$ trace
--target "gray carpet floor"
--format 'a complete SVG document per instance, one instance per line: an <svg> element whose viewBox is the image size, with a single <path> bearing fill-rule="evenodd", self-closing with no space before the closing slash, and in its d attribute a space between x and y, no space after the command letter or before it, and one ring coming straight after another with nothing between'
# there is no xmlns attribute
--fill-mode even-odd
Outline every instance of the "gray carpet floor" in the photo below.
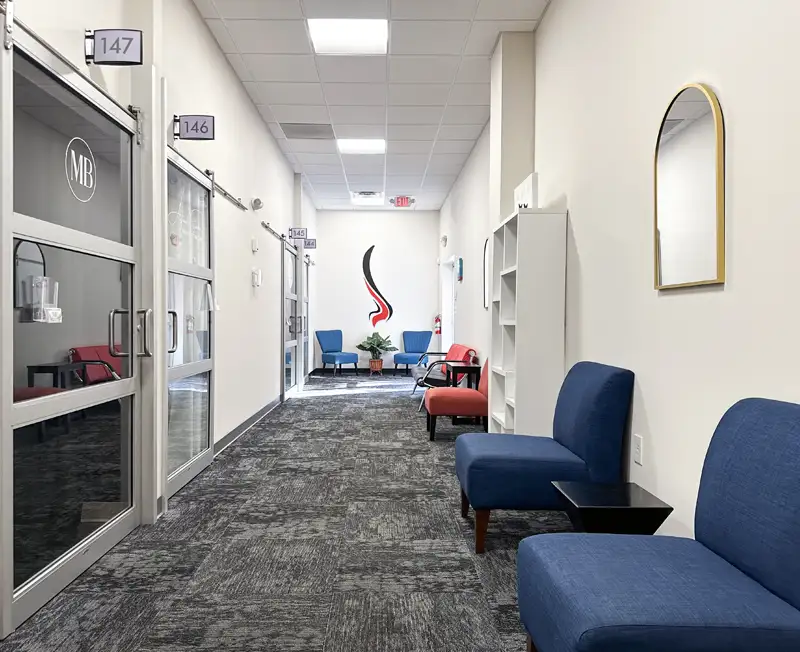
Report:
<svg viewBox="0 0 800 652"><path fill-rule="evenodd" d="M472 553L474 522L459 516L460 493L454 470L454 437L475 427L443 424L435 442L428 442L424 414L417 412L419 397L411 397L407 378L347 377L312 379L310 394L283 404L222 453L211 466L170 501L170 509L154 527L139 528L0 645L0 652L187 652L191 651L250 652L515 652L526 649L516 607L515 554L520 538L538 533L570 529L563 513L498 513L490 523L485 556Z"/></svg>

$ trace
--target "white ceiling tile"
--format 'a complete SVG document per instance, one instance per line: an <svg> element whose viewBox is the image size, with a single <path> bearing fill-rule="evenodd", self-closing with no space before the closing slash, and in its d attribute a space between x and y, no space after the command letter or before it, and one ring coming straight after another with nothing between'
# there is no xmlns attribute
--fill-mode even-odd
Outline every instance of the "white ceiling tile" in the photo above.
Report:
<svg viewBox="0 0 800 652"><path fill-rule="evenodd" d="M303 166L303 169L306 174L310 176L338 176L343 178L344 176L343 170L341 165L329 166L331 165L316 165L311 164Z"/></svg>
<svg viewBox="0 0 800 652"><path fill-rule="evenodd" d="M243 85L253 103L257 105L262 104L268 104L263 101L258 93L257 83L253 82L243 82Z"/></svg>
<svg viewBox="0 0 800 652"><path fill-rule="evenodd" d="M478 0L391 0L391 19L398 20L418 19L423 20L473 20Z"/></svg>
<svg viewBox="0 0 800 652"><path fill-rule="evenodd" d="M448 106L445 111L443 124L450 125L467 125L484 124L489 120L490 114L490 106Z"/></svg>
<svg viewBox="0 0 800 652"><path fill-rule="evenodd" d="M250 94L255 93L260 103L271 104L306 105L325 105L325 100L321 83L296 83L274 82L257 82L252 85L253 89Z"/></svg>
<svg viewBox="0 0 800 652"><path fill-rule="evenodd" d="M345 179L343 171L336 175L321 175L311 174L308 169L309 166L303 166L303 172L307 177L310 183L314 186L325 185L330 184L341 185L345 184Z"/></svg>
<svg viewBox="0 0 800 652"><path fill-rule="evenodd" d="M433 150L433 154L469 154L474 147L476 141L472 140L438 140L435 144Z"/></svg>
<svg viewBox="0 0 800 652"><path fill-rule="evenodd" d="M536 21L482 21L474 23L467 44L464 54L473 55L492 55L500 32L508 31L513 32L532 32L536 25Z"/></svg>
<svg viewBox="0 0 800 652"><path fill-rule="evenodd" d="M539 20L547 4L547 0L485 0L481 2L476 15L476 20Z"/></svg>
<svg viewBox="0 0 800 652"><path fill-rule="evenodd" d="M368 83L324 83L324 92L328 105L357 105L384 106L386 103L386 88L385 84Z"/></svg>
<svg viewBox="0 0 800 652"><path fill-rule="evenodd" d="M389 80L393 82L414 83L452 83L459 67L459 56L390 56L389 61Z"/></svg>
<svg viewBox="0 0 800 652"><path fill-rule="evenodd" d="M449 191L456 179L458 175L427 175L423 183L423 190L438 191Z"/></svg>
<svg viewBox="0 0 800 652"><path fill-rule="evenodd" d="M331 140L303 139L289 139L288 145L292 152L299 153L309 153L336 154L336 159L333 165L341 165L339 160L335 141Z"/></svg>
<svg viewBox="0 0 800 652"><path fill-rule="evenodd" d="M450 84L389 84L389 104L397 106L408 105L423 106L427 105L432 106L443 106L447 103L450 90Z"/></svg>
<svg viewBox="0 0 800 652"><path fill-rule="evenodd" d="M326 82L359 82L363 83L386 82L386 57L382 56L317 56L316 59L321 81Z"/></svg>
<svg viewBox="0 0 800 652"><path fill-rule="evenodd" d="M334 131L337 138L355 138L382 139L386 139L386 129L385 125L343 125L335 124Z"/></svg>
<svg viewBox="0 0 800 652"><path fill-rule="evenodd" d="M335 124L374 124L384 125L386 120L386 108L373 106L331 106L330 111L331 120Z"/></svg>
<svg viewBox="0 0 800 652"><path fill-rule="evenodd" d="M434 154L431 158L428 168L428 174L433 175L458 174L462 169L467 158L468 154Z"/></svg>
<svg viewBox="0 0 800 652"><path fill-rule="evenodd" d="M386 188L387 192L406 192L420 189L423 179L422 175L407 176L401 175L393 175L389 174L386 179Z"/></svg>
<svg viewBox="0 0 800 652"><path fill-rule="evenodd" d="M269 122L268 126L273 136L276 140L286 138L279 124L274 122Z"/></svg>
<svg viewBox="0 0 800 652"><path fill-rule="evenodd" d="M380 190L382 190L384 186L384 175L368 175L348 174L347 177L348 184L352 187L357 187L360 189L370 189L365 186L373 186Z"/></svg>
<svg viewBox="0 0 800 652"><path fill-rule="evenodd" d="M386 0L304 0L305 13L307 18L345 18L368 19L383 19L388 18Z"/></svg>
<svg viewBox="0 0 800 652"><path fill-rule="evenodd" d="M330 119L327 108L323 106L297 105L274 105L272 107L276 122L297 123L330 124Z"/></svg>
<svg viewBox="0 0 800 652"><path fill-rule="evenodd" d="M340 164L340 159L338 154L303 153L296 153L295 155L298 161L302 165L328 165L332 166ZM292 141L288 141L291 147Z"/></svg>
<svg viewBox="0 0 800 652"><path fill-rule="evenodd" d="M380 174L382 175L385 163L385 155L350 155L342 155L342 160L346 172L349 178L351 174L373 175Z"/></svg>
<svg viewBox="0 0 800 652"><path fill-rule="evenodd" d="M302 19L303 15L300 6L299 0L213 0L218 12L222 18L231 19Z"/></svg>
<svg viewBox="0 0 800 652"><path fill-rule="evenodd" d="M418 210L439 210L448 197L448 192L427 192L421 193L414 198L416 198L415 209Z"/></svg>
<svg viewBox="0 0 800 652"><path fill-rule="evenodd" d="M311 45L307 35L305 21L298 20L226 20L225 25L239 52L243 54L308 54L312 53Z"/></svg>
<svg viewBox="0 0 800 652"><path fill-rule="evenodd" d="M258 105L257 108L265 122L277 122L269 106L265 105Z"/></svg>
<svg viewBox="0 0 800 652"><path fill-rule="evenodd" d="M481 84L454 84L447 104L459 106L464 105L489 106L491 99L491 86L488 82Z"/></svg>
<svg viewBox="0 0 800 652"><path fill-rule="evenodd" d="M459 83L490 83L491 79L491 61L490 57L484 56L465 56L462 61L456 80Z"/></svg>
<svg viewBox="0 0 800 652"><path fill-rule="evenodd" d="M477 140L483 132L485 125L442 125L439 131L437 140Z"/></svg>
<svg viewBox="0 0 800 652"><path fill-rule="evenodd" d="M342 183L340 186L335 185L323 184L314 187L312 183L314 192L317 196L334 199L338 198L348 200L351 198L348 190L346 184Z"/></svg>
<svg viewBox="0 0 800 652"><path fill-rule="evenodd" d="M390 106L388 109L388 125L438 125L442 118L444 107L412 106Z"/></svg>
<svg viewBox="0 0 800 652"><path fill-rule="evenodd" d="M310 55L279 55L249 54L243 56L244 63L250 71L254 81L295 82L315 82L319 81L314 61L314 57Z"/></svg>
<svg viewBox="0 0 800 652"><path fill-rule="evenodd" d="M387 155L387 173L397 175L422 175L425 171L428 161L428 155L406 154L395 154L393 155Z"/></svg>
<svg viewBox="0 0 800 652"><path fill-rule="evenodd" d="M225 53L236 53L237 49L234 41L228 32L222 20L214 19L207 19L206 23L217 41L221 49Z"/></svg>
<svg viewBox="0 0 800 652"><path fill-rule="evenodd" d="M219 16L213 4L213 0L194 0L194 3L203 18L218 18Z"/></svg>
<svg viewBox="0 0 800 652"><path fill-rule="evenodd" d="M438 125L388 125L388 136L389 140L395 140L399 141L408 140L416 141L427 140L431 141L436 137Z"/></svg>
<svg viewBox="0 0 800 652"><path fill-rule="evenodd" d="M250 72L247 68L242 58L239 54L227 54L226 56L230 64L239 78L243 81L250 81L252 78Z"/></svg>
<svg viewBox="0 0 800 652"><path fill-rule="evenodd" d="M461 55L471 24L467 21L397 21L391 23L390 54L407 55Z"/></svg>
<svg viewBox="0 0 800 652"><path fill-rule="evenodd" d="M387 143L387 154L430 154L431 148L433 143L430 141L412 141L392 140Z"/></svg>

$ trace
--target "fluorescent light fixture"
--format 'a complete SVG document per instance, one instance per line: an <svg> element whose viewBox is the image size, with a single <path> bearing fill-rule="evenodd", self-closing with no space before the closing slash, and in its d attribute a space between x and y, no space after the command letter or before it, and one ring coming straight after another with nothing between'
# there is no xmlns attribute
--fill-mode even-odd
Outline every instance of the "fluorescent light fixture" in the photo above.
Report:
<svg viewBox="0 0 800 652"><path fill-rule="evenodd" d="M351 204L358 206L383 206L385 203L385 196L383 192L377 193L370 195L360 195L359 193L351 191Z"/></svg>
<svg viewBox="0 0 800 652"><path fill-rule="evenodd" d="M309 30L315 53L319 55L387 55L388 43L388 21L371 19L308 19Z"/></svg>
<svg viewBox="0 0 800 652"><path fill-rule="evenodd" d="M386 150L386 141L383 139L337 139L337 146L340 153L345 154L385 154Z"/></svg>

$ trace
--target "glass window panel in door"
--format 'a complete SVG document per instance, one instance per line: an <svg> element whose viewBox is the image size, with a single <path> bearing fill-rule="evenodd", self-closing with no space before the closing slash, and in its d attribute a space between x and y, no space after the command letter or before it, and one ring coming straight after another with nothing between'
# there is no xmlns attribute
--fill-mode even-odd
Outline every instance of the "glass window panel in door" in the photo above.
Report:
<svg viewBox="0 0 800 652"><path fill-rule="evenodd" d="M292 299L285 299L285 319L284 326L285 341L293 341L298 339L299 323L297 312L297 301Z"/></svg>
<svg viewBox="0 0 800 652"><path fill-rule="evenodd" d="M15 429L13 433L14 461L14 586L18 587L96 530L132 506L131 469L132 397L127 397L83 409L78 412Z"/></svg>
<svg viewBox="0 0 800 652"><path fill-rule="evenodd" d="M206 268L210 267L209 254L209 220L210 194L208 190L170 162L168 168L168 255L172 259Z"/></svg>
<svg viewBox="0 0 800 652"><path fill-rule="evenodd" d="M15 264L16 301L14 310L13 353L14 401L21 401L106 382L111 382L131 376L131 358L111 356L109 337L109 320L113 312L114 328L114 351L119 354L129 354L131 349L131 326L132 268L129 264L60 248L39 244L35 248L41 256L41 264L37 267L49 281L45 299L40 277L30 274L29 264ZM59 323L47 309L42 313L41 304L54 302L61 310ZM33 243L15 239L15 251L20 252Z"/></svg>
<svg viewBox="0 0 800 652"><path fill-rule="evenodd" d="M297 346L293 346L285 350L285 389L287 390L292 388L297 384L296 369Z"/></svg>
<svg viewBox="0 0 800 652"><path fill-rule="evenodd" d="M167 291L168 319L168 341L170 349L177 347L175 353L170 353L168 363L170 367L209 359L211 342L210 333L210 283L204 280L177 274L170 272ZM177 323L177 333L172 330ZM177 342L173 339L177 335Z"/></svg>
<svg viewBox="0 0 800 652"><path fill-rule="evenodd" d="M127 245L131 244L131 136L17 51L14 56L14 211L36 218Z"/></svg>
<svg viewBox="0 0 800 652"><path fill-rule="evenodd" d="M290 251L286 250L284 260L286 288L286 293L292 295L297 295L296 263L296 256Z"/></svg>
<svg viewBox="0 0 800 652"><path fill-rule="evenodd" d="M309 342L308 338L304 338L304 347L305 375L310 375L311 362L309 358Z"/></svg>
<svg viewBox="0 0 800 652"><path fill-rule="evenodd" d="M209 403L210 371L193 376L170 382L168 389L168 471L170 475L201 452L209 448Z"/></svg>

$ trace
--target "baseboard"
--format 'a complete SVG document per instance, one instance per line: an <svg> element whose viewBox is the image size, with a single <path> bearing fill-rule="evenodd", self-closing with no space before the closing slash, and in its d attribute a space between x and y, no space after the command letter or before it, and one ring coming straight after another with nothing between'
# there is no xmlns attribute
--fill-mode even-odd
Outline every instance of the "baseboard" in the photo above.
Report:
<svg viewBox="0 0 800 652"><path fill-rule="evenodd" d="M333 367L328 366L324 371L321 367L314 369L310 376L322 376L331 377ZM349 368L344 366L341 371L336 367L336 375L339 376L341 372L344 375L356 375L356 371L350 364ZM369 365L365 366L359 366L358 371L358 375L369 374Z"/></svg>
<svg viewBox="0 0 800 652"><path fill-rule="evenodd" d="M257 423L265 417L280 404L280 399L276 399L265 406L256 413L234 429L219 441L215 442L214 447L214 455L216 456L246 432Z"/></svg>

